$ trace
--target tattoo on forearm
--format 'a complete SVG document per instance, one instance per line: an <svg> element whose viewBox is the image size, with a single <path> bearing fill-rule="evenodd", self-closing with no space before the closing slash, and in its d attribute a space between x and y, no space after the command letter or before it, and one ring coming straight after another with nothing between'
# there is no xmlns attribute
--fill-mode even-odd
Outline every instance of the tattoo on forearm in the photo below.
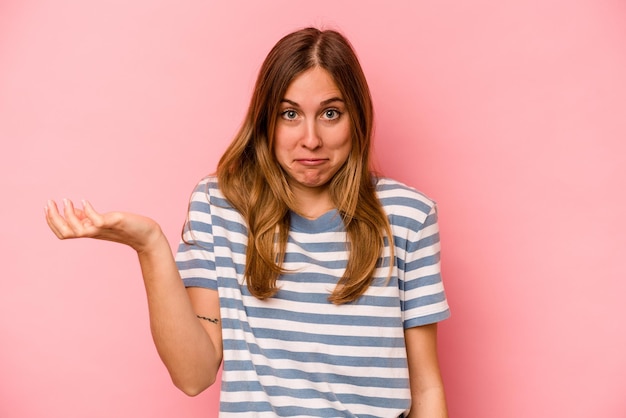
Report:
<svg viewBox="0 0 626 418"><path fill-rule="evenodd" d="M218 324L219 320L216 318L210 318L203 316L199 315L195 315L197 316L197 318L205 320L215 324Z"/></svg>

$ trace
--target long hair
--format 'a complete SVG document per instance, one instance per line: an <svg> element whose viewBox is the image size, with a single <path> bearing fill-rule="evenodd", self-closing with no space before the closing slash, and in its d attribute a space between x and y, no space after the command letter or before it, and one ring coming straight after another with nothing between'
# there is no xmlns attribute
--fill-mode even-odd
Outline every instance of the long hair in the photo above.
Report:
<svg viewBox="0 0 626 418"><path fill-rule="evenodd" d="M313 67L323 68L329 73L342 94L351 123L352 146L347 161L333 177L328 185L332 201L340 214L346 228L349 256L346 269L329 298L332 303L339 304L354 301L366 291L383 254L385 235L393 249L392 235L388 220L376 195L374 182L369 163L373 125L373 109L370 91L354 50L346 38L336 31L306 28L283 37L269 53L261 67L247 113L241 128L219 162L217 172L220 188L231 205L240 212L247 223L249 232L246 256L245 277L250 293L260 299L270 298L278 291L276 281L281 274L289 274L282 266L286 250L289 228L289 210L296 211L295 200L285 174L274 156L274 133L282 99L291 82L299 75Z"/></svg>

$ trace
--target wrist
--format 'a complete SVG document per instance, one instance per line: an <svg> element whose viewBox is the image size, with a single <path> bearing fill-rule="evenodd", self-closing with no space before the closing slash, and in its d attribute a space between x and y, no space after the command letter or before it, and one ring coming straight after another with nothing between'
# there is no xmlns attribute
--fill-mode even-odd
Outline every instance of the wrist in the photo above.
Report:
<svg viewBox="0 0 626 418"><path fill-rule="evenodd" d="M169 244L163 232L158 223L152 221L150 226L146 230L144 233L144 237L140 242L134 243L131 247L140 255L147 255L156 251L165 244L169 249Z"/></svg>

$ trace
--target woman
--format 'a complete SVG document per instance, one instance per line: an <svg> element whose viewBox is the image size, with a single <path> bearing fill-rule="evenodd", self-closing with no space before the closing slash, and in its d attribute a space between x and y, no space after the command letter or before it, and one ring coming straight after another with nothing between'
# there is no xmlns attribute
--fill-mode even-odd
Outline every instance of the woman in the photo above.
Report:
<svg viewBox="0 0 626 418"><path fill-rule="evenodd" d="M431 200L401 183L372 175L369 167L373 114L368 86L356 56L348 41L339 33L308 28L287 35L276 44L263 63L243 126L220 160L216 175L203 178L192 194L187 221L175 260L157 222L138 215L118 212L99 214L85 201L82 211L66 200L62 217L53 201L47 205L47 223L59 238L91 237L124 243L137 250L148 297L152 333L156 347L176 386L193 396L213 384L223 360L220 416L306 416L447 417L445 398L436 353L436 323L450 315L439 273L439 244L436 208Z"/></svg>

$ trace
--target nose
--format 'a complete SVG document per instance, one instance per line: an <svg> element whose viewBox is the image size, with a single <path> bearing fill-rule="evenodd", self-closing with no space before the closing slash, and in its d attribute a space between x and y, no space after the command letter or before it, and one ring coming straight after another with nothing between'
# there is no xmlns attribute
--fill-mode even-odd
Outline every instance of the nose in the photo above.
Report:
<svg viewBox="0 0 626 418"><path fill-rule="evenodd" d="M322 141L320 136L316 125L315 120L308 120L304 125L304 131L302 134L302 138L301 142L303 147L310 149L316 149L322 146Z"/></svg>

